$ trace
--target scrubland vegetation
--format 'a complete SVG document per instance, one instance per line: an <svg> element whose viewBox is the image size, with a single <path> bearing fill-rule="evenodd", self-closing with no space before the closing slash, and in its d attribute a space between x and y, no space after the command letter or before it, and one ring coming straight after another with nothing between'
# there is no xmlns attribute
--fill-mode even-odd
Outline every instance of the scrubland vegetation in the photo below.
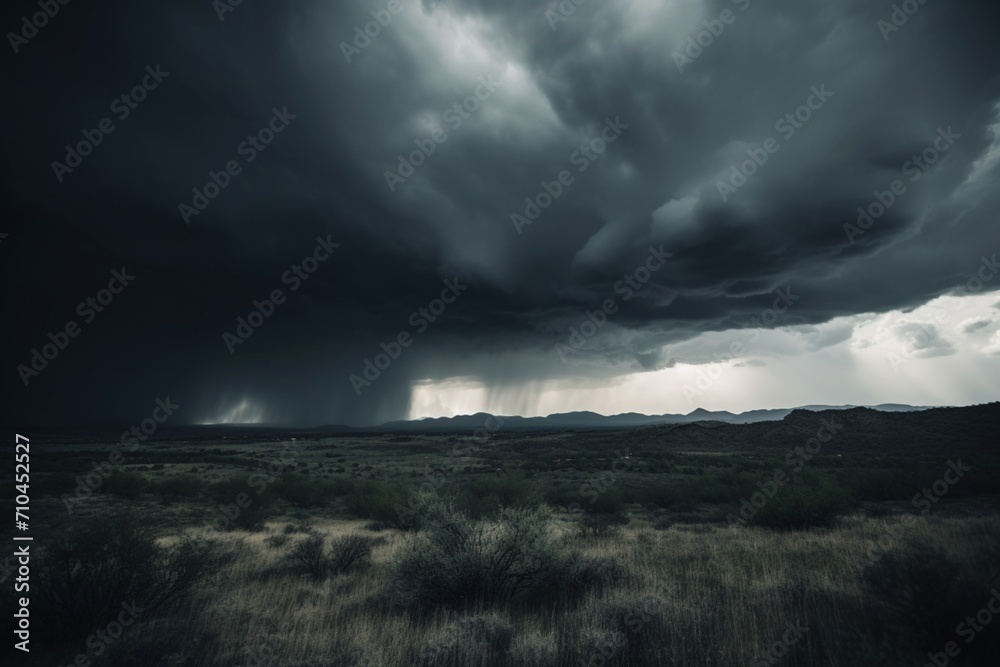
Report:
<svg viewBox="0 0 1000 667"><path fill-rule="evenodd" d="M39 540L32 591L37 643L30 664L72 664L80 654L93 665L503 666L636 665L787 665L791 667L924 665L939 655L956 665L993 665L1000 652L1000 620L984 624L989 603L1000 607L1000 481L995 450L972 437L943 446L929 439L909 441L907 448L856 446L847 431L820 447L797 470L786 452L816 429L806 424L792 437L741 443L700 440L710 429L692 424L693 436L656 429L597 433L512 434L478 442L459 435L343 437L242 441L209 447L165 439L137 452L86 494L79 491L79 480L107 451L57 443L47 448L35 493L49 537ZM124 603L142 611L114 639L109 635ZM770 485L780 470L788 481Z"/></svg>

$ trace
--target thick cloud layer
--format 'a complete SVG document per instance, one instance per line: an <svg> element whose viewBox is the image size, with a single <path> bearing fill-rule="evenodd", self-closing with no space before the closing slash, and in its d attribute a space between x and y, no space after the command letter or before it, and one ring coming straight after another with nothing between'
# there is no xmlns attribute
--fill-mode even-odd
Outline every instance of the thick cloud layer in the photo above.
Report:
<svg viewBox="0 0 1000 667"><path fill-rule="evenodd" d="M41 424L138 422L167 394L179 405L176 422L372 423L411 415L415 391L460 379L496 394L494 404L536 413L543 385L607 390L641 375L713 363L735 329L788 327L804 340L804 349L778 345L769 355L800 355L858 343L855 318L913 309L961 288L1000 247L998 169L1000 158L1000 76L996 2L907 1L894 17L893 3L741 0L554 3L465 1L228 3L68 3L30 38L8 37L5 197L8 207L0 256L10 306L5 368L8 421ZM883 326L915 360L948 360L966 348L951 332L900 320ZM962 326L986 358L997 345L995 316L969 311ZM99 293L122 267L136 277L90 322L77 304ZM243 342L233 343L237 323L278 288L287 299ZM33 356L72 321L81 329L36 375L28 372ZM787 380L766 375L769 364L756 357L735 362L755 372L755 386ZM5 8L4 27L31 36L21 19L35 6ZM88 137L101 140L78 164L66 151ZM767 407L759 392L742 397L743 408ZM976 397L996 396L996 382L977 385ZM314 255L320 239L340 247Z"/></svg>

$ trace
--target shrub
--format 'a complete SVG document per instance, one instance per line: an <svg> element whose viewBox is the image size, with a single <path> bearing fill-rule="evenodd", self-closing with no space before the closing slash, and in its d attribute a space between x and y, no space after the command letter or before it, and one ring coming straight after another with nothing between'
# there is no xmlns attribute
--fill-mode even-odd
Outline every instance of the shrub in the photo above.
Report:
<svg viewBox="0 0 1000 667"><path fill-rule="evenodd" d="M635 495L635 499L645 507L668 508L675 504L679 499L680 495L676 486L667 484L652 484L641 487Z"/></svg>
<svg viewBox="0 0 1000 667"><path fill-rule="evenodd" d="M72 473L64 472L58 472L45 475L33 476L31 487L35 494L59 496L64 493L71 493L77 488L78 484L75 477ZM14 487L9 487L12 493ZM9 497L13 498L13 493Z"/></svg>
<svg viewBox="0 0 1000 667"><path fill-rule="evenodd" d="M295 505L306 507L319 507L327 505L335 495L333 485L328 482L300 474L293 473L285 475L275 483L274 491Z"/></svg>
<svg viewBox="0 0 1000 667"><path fill-rule="evenodd" d="M142 475L135 473L124 471L115 471L105 479L99 490L129 499L136 499L147 486L147 481Z"/></svg>
<svg viewBox="0 0 1000 667"><path fill-rule="evenodd" d="M457 508L473 518L496 517L501 509L517 507L538 507L542 500L542 496L535 483L526 477L523 471L514 469L499 475L491 476L485 479L481 479L457 489L451 490L454 495Z"/></svg>
<svg viewBox="0 0 1000 667"><path fill-rule="evenodd" d="M588 514L602 514L606 515L622 513L625 509L625 502L620 492L614 488L609 488L594 496L583 495L589 499L583 506L583 510Z"/></svg>
<svg viewBox="0 0 1000 667"><path fill-rule="evenodd" d="M139 665L150 667L177 667L198 665L217 652L222 644L218 634L209 630L192 627L188 619L173 617L158 620L136 632L126 632L119 640L103 645L109 650L89 663L95 667L135 667Z"/></svg>
<svg viewBox="0 0 1000 667"><path fill-rule="evenodd" d="M751 495L756 489L757 476L750 473L740 473L733 470L726 470L714 474L710 473L699 474L687 481L684 495L696 501L711 504L723 504L737 502L743 497Z"/></svg>
<svg viewBox="0 0 1000 667"><path fill-rule="evenodd" d="M325 537L314 533L300 542L293 548L288 557L297 568L317 580L325 578L329 572L329 564L325 549Z"/></svg>
<svg viewBox="0 0 1000 667"><path fill-rule="evenodd" d="M588 592L603 590L625 579L626 573L623 567L617 560L602 556L586 556L576 553L571 556L568 563L563 569L564 577L562 581L557 584L559 593L567 600L575 599Z"/></svg>
<svg viewBox="0 0 1000 667"><path fill-rule="evenodd" d="M243 493L248 495L255 490L249 486L249 477L234 476L227 479L209 484L207 488L207 493L211 499L218 503L232 503L239 494Z"/></svg>
<svg viewBox="0 0 1000 667"><path fill-rule="evenodd" d="M396 507L402 507L406 500L407 492L399 486L382 482L366 482L357 486L354 492L346 498L347 509L358 517L398 524L399 518Z"/></svg>
<svg viewBox="0 0 1000 667"><path fill-rule="evenodd" d="M630 523L630 517L626 514L620 512L612 514L589 514L582 517L579 526L582 535L601 536L608 535L616 533L618 528Z"/></svg>
<svg viewBox="0 0 1000 667"><path fill-rule="evenodd" d="M185 540L170 550L157 546L154 536L138 519L126 514L109 521L105 516L90 519L70 531L65 537L42 550L37 567L39 616L45 620L40 627L52 629L54 642L79 642L101 624L114 620L122 610L122 603L130 603L151 613L185 601L195 584L208 575L216 567L215 548L208 543Z"/></svg>
<svg viewBox="0 0 1000 667"><path fill-rule="evenodd" d="M861 500L873 501L908 500L924 486L932 483L936 478L935 474L927 472L881 469L861 470L845 474L846 485L851 489L853 496Z"/></svg>
<svg viewBox="0 0 1000 667"><path fill-rule="evenodd" d="M229 530L236 530L257 531L262 529L266 521L270 516L270 504L273 499L269 496L259 496L261 497L250 496L251 503L248 507L240 508L239 514L235 518L230 520L228 527Z"/></svg>
<svg viewBox="0 0 1000 667"><path fill-rule="evenodd" d="M384 539L358 535L348 535L339 537L331 541L330 548L326 550L326 538L318 534L314 534L297 544L288 557L296 565L299 570L318 580L334 575L345 573L369 557L375 546L384 542Z"/></svg>
<svg viewBox="0 0 1000 667"><path fill-rule="evenodd" d="M182 497L195 497L201 493L203 486L202 482L197 478L191 475L180 475L165 479L154 484L155 491L163 495Z"/></svg>
<svg viewBox="0 0 1000 667"><path fill-rule="evenodd" d="M556 667L559 663L559 646L555 635L536 631L529 633L521 633L516 637L511 650L511 658L513 663L522 667Z"/></svg>
<svg viewBox="0 0 1000 667"><path fill-rule="evenodd" d="M554 486L550 488L547 488L544 495L545 499L550 505L558 507L569 507L575 503L579 505L580 499L579 487L569 486L562 487L558 486Z"/></svg>
<svg viewBox="0 0 1000 667"><path fill-rule="evenodd" d="M290 537L286 534L275 534L267 537L264 541L267 546L274 549L278 549L286 545L290 541Z"/></svg>
<svg viewBox="0 0 1000 667"><path fill-rule="evenodd" d="M848 506L848 493L828 476L812 475L778 488L774 496L758 509L752 521L759 525L781 530L790 530L829 526Z"/></svg>
<svg viewBox="0 0 1000 667"><path fill-rule="evenodd" d="M996 558L1000 553L1000 539L993 535L969 561L961 562L951 558L942 549L911 539L899 548L884 554L880 560L864 569L862 576L865 589L892 613L899 624L908 631L922 651L938 650L947 642L955 639L956 625L985 606L995 584ZM986 627L968 648L963 646L963 654L1000 655L1000 634L997 627Z"/></svg>
<svg viewBox="0 0 1000 667"><path fill-rule="evenodd" d="M597 627L601 629L596 633L584 633L575 648L576 664L593 664L598 661L621 665L658 665L663 663L656 657L656 650L666 632L663 615L664 600L653 593L642 598L632 597L603 600L594 606L594 616L598 620Z"/></svg>
<svg viewBox="0 0 1000 667"><path fill-rule="evenodd" d="M558 545L548 530L547 514L541 510L518 508L502 509L497 521L477 521L458 511L450 501L438 499L424 507L426 529L404 546L392 571L391 595L402 605L446 606L458 608L468 606L501 606L556 590L572 581L579 561L579 555Z"/></svg>
<svg viewBox="0 0 1000 667"><path fill-rule="evenodd" d="M235 518L216 510L214 514L215 520L214 525L230 530L259 530L270 515L270 507L275 499L273 488L267 487L261 489L249 483L249 477L236 476L210 485L207 490L209 495L216 503L227 508L229 512L235 512L235 508L240 509ZM248 506L243 506L248 501Z"/></svg>
<svg viewBox="0 0 1000 667"><path fill-rule="evenodd" d="M368 559L372 551L377 546L386 542L385 538L377 538L360 535L345 535L331 541L330 558L331 571L335 574L345 573L356 565Z"/></svg>
<svg viewBox="0 0 1000 667"><path fill-rule="evenodd" d="M513 628L507 618L495 613L482 613L463 617L448 627L440 639L425 646L421 652L418 663L422 665L485 665L501 662L510 649L513 637Z"/></svg>

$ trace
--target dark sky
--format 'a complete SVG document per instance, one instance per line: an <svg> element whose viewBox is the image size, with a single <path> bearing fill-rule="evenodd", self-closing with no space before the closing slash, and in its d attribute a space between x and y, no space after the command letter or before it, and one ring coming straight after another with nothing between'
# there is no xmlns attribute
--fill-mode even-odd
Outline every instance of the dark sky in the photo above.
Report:
<svg viewBox="0 0 1000 667"><path fill-rule="evenodd" d="M67 3L36 32L21 21L39 10L35 3L9 2L2 13L7 34L4 74L4 202L0 257L6 296L4 422L31 425L139 423L165 396L180 405L173 422L370 423L413 416L483 410L532 414L569 410L683 412L701 406L739 410L816 402L952 404L995 400L1000 389L1000 281L988 262L1000 249L1000 47L997 2L928 0L894 30L892 2L795 0L589 0L564 17L555 2L459 0L432 2L362 2L246 0L220 17L221 2L76 2ZM286 299L244 343L223 337L277 288ZM317 237L339 245L301 284L281 277L317 249ZM99 312L77 307L123 270L135 278ZM80 328L38 374L28 374L32 359L69 322ZM366 365L402 334L410 344L369 384L361 384ZM864 232L850 227L878 193L896 200ZM226 185L196 216L189 210L212 173ZM87 139L101 139L77 165L65 149ZM435 149L412 171L399 165L420 145ZM602 327L585 324L606 302L613 306ZM754 173L737 189L733 167ZM526 197L546 206L536 217ZM967 286L978 270L987 280Z"/></svg>

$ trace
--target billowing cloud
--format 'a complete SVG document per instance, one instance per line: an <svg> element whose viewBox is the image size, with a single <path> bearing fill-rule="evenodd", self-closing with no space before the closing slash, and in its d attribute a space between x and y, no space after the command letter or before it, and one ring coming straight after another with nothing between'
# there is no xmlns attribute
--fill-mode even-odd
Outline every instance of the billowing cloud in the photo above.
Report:
<svg viewBox="0 0 1000 667"><path fill-rule="evenodd" d="M987 344L983 349L983 353L994 355L1000 355L1000 331L997 331L992 335Z"/></svg>
<svg viewBox="0 0 1000 667"><path fill-rule="evenodd" d="M856 403L921 399L903 377L928 363L957 377L986 344L983 329L967 332L971 344L937 321L927 342L898 317L946 295L973 299L996 291L998 137L997 6L994 2L927 3L898 31L879 30L891 9L862 0L591 2L553 24L548 1L407 0L385 25L372 24L372 5L319 0L240 5L220 19L211 3L113 2L69 6L12 59L6 97L14 101L4 127L7 218L0 265L10 289L6 407L25 420L129 424L145 416L153 399L168 394L182 405L178 422L371 423L463 405L536 413L634 401L635 409L688 403L680 389L708 368L723 366L742 378L699 398L740 409L821 401L825 395ZM916 359L872 389L847 361L893 344ZM76 304L98 293L123 266L137 277L92 323L83 323ZM72 320L83 330L26 385L19 368ZM998 380L956 381L936 387L942 403L995 399ZM225 341L277 288L288 298L231 350ZM294 289L282 277L312 254L319 237L341 245ZM113 103L142 83L149 65L169 74L123 118ZM116 126L78 162L69 155L106 117ZM698 34L726 9L736 18L710 40ZM440 300L447 280L467 285L450 304ZM646 261L660 247L671 257L655 270ZM268 128L276 113L289 121L279 133ZM21 11L10 7L7 25L17 26ZM204 208L185 219L181 205Z"/></svg>
<svg viewBox="0 0 1000 667"><path fill-rule="evenodd" d="M970 318L958 324L956 328L963 333L968 334L984 329L992 324L993 320L985 318Z"/></svg>

